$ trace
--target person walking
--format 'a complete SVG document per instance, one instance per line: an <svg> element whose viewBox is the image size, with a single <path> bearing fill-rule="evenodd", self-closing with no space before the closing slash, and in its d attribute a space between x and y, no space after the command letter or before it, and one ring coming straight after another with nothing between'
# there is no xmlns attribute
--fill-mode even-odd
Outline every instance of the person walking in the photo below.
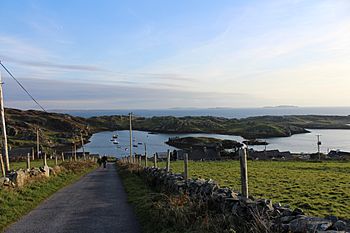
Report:
<svg viewBox="0 0 350 233"><path fill-rule="evenodd" d="M107 158L107 156L103 156L102 159L103 167L106 168Z"/></svg>

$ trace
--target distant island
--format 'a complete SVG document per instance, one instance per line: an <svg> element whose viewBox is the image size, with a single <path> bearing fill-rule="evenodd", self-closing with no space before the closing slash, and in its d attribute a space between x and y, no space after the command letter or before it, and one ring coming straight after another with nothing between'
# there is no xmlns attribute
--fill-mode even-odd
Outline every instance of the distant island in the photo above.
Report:
<svg viewBox="0 0 350 233"><path fill-rule="evenodd" d="M298 106L288 105L280 105L276 106L265 106L262 108L300 108Z"/></svg>
<svg viewBox="0 0 350 233"><path fill-rule="evenodd" d="M306 129L350 129L350 116L345 116L289 115L287 116L267 116L251 117L239 119L231 119L220 117L205 116L183 117L164 116L156 117L133 117L133 129L157 133L209 133L233 135L238 135L243 137L248 140L253 139L276 137L286 137L297 134L310 132ZM103 131L125 130L129 130L129 120L128 116L117 115L92 117L88 118L76 117L67 114L51 113L33 110L26 111L8 108L5 110L9 145L13 147L34 146L36 139L36 128L39 128L40 136L40 140L44 147L58 149L71 147L73 142L80 144L80 132L86 143L92 134ZM251 141L251 143L258 143L258 141Z"/></svg>

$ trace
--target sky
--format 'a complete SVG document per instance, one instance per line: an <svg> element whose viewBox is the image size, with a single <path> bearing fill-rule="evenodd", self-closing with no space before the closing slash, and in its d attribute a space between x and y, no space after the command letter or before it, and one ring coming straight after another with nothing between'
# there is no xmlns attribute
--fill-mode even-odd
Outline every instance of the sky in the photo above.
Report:
<svg viewBox="0 0 350 233"><path fill-rule="evenodd" d="M154 109L184 107L210 108L215 107L256 107L285 105L308 106L350 106L350 1L346 0L235 0L212 1L208 0L130 0L126 1L110 0L86 0L64 1L40 0L2 1L0 8L0 60L42 105L47 109ZM5 106L27 109L39 108L2 69L3 87Z"/></svg>

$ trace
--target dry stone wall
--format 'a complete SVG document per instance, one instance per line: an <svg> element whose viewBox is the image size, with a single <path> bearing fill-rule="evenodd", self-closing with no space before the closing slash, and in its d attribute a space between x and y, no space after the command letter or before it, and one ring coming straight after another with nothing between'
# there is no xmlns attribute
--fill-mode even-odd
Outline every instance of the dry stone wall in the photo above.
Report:
<svg viewBox="0 0 350 233"><path fill-rule="evenodd" d="M21 187L35 179L39 179L41 178L48 177L51 175L55 175L59 173L63 168L59 167L61 166L57 166L51 167L45 166L45 167L26 169L19 169L15 171L12 171L5 177L0 178L0 188L1 186L14 187Z"/></svg>
<svg viewBox="0 0 350 233"><path fill-rule="evenodd" d="M264 229L260 230L264 233L266 229L274 232L311 233L341 233L350 232L349 227L345 221L340 220L335 216L330 216L326 218L311 217L304 214L303 210L299 208L293 209L286 205L282 205L278 203L273 204L271 200L263 199L255 199L254 197L244 198L239 193L227 188L221 188L218 183L212 180L198 179L190 179L186 181L181 174L168 173L165 169L150 167L140 168L139 173L150 186L172 194L185 194L195 201L206 202L211 210L216 211L224 218L231 219L232 224L245 222L247 225L256 223L258 221Z"/></svg>

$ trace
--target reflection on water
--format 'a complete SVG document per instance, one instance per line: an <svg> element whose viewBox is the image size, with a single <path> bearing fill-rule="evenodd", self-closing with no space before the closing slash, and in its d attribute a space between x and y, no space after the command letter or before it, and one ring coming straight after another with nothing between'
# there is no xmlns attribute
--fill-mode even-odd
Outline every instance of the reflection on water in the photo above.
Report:
<svg viewBox="0 0 350 233"><path fill-rule="evenodd" d="M317 140L316 135L320 133L322 142L321 151L326 153L328 150L337 149L346 151L350 151L350 130L310 130L312 133L294 135L290 137L274 138L266 139L269 144L266 149L278 149L281 151L289 151L297 153L304 152L306 153L317 152ZM152 155L156 152L164 152L169 149L171 150L176 149L169 146L164 143L169 137L180 136L178 137L195 136L201 136L235 140L240 142L244 139L239 136L224 135L216 134L149 134L148 132L138 131L133 131L133 144L138 147L132 147L133 152L144 154L144 143L146 144L148 156ZM91 142L85 145L86 150L93 153L112 155L119 157L129 155L129 131L123 130L124 131L112 132L102 132L94 134L91 138ZM114 134L118 134L118 140L119 144L114 144L110 140ZM265 146L254 146L253 148L259 150L263 150Z"/></svg>

